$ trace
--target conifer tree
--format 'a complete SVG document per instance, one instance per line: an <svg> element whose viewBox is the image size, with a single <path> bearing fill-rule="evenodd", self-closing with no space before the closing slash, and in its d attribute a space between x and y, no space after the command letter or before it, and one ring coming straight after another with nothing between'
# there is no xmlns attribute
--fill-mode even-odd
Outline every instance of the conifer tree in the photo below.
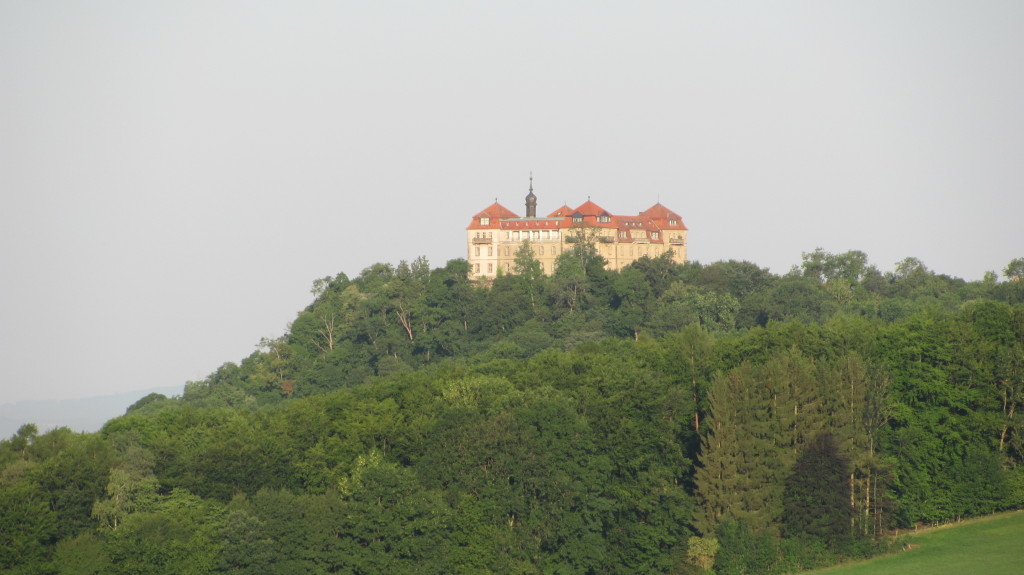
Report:
<svg viewBox="0 0 1024 575"><path fill-rule="evenodd" d="M781 493L777 486L780 472L768 388L761 383L748 363L728 374L715 379L709 395L711 414L707 421L709 430L703 441L699 468L696 473L698 500L702 507L696 521L699 531L709 536L715 533L719 524L728 520L745 520L755 532L773 528L781 511L779 497Z"/></svg>
<svg viewBox="0 0 1024 575"><path fill-rule="evenodd" d="M786 535L799 537L805 536L835 544L849 536L851 519L853 511L848 502L846 491L846 482L849 472L849 460L841 454L834 437L826 432L821 432L801 451L792 472L786 480L785 489L783 522Z"/></svg>

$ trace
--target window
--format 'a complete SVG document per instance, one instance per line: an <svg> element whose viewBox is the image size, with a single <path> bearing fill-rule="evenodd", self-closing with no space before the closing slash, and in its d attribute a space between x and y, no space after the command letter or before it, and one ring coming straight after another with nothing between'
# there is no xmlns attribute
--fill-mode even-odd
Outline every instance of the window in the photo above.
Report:
<svg viewBox="0 0 1024 575"><path fill-rule="evenodd" d="M520 233L519 231L516 231L512 232L512 237L513 241L519 241L520 239Z"/></svg>
<svg viewBox="0 0 1024 575"><path fill-rule="evenodd" d="M556 240L560 238L560 234L559 230L554 230L553 235L553 239L557 239Z"/></svg>
<svg viewBox="0 0 1024 575"><path fill-rule="evenodd" d="M509 256L510 254L510 248L511 247L507 246L505 248L505 256Z"/></svg>
<svg viewBox="0 0 1024 575"><path fill-rule="evenodd" d="M479 255L480 257L480 249L479 247L475 247L474 249L475 251L474 255L478 257Z"/></svg>
<svg viewBox="0 0 1024 575"><path fill-rule="evenodd" d="M672 219L669 220L669 225L675 226L678 225L678 220Z"/></svg>
<svg viewBox="0 0 1024 575"><path fill-rule="evenodd" d="M535 240L540 240L540 231L536 230L535 229L532 233L532 238Z"/></svg>
<svg viewBox="0 0 1024 575"><path fill-rule="evenodd" d="M657 240L659 235L658 232L651 232L651 238Z"/></svg>
<svg viewBox="0 0 1024 575"><path fill-rule="evenodd" d="M480 270L480 268L479 264L474 264L474 273L479 274Z"/></svg>
<svg viewBox="0 0 1024 575"><path fill-rule="evenodd" d="M488 266L488 273L493 273L493 263L489 263Z"/></svg>
<svg viewBox="0 0 1024 575"><path fill-rule="evenodd" d="M540 246L539 249L539 255L542 256L544 255L545 251L544 246Z"/></svg>
<svg viewBox="0 0 1024 575"><path fill-rule="evenodd" d="M548 240L551 238L551 234L550 230L544 230L543 235L543 239Z"/></svg>
<svg viewBox="0 0 1024 575"><path fill-rule="evenodd" d="M583 221L583 216L581 215L574 215L573 218L573 223L582 223Z"/></svg>
<svg viewBox="0 0 1024 575"><path fill-rule="evenodd" d="M505 239L506 241L510 240L510 232L506 231L505 234Z"/></svg>
<svg viewBox="0 0 1024 575"><path fill-rule="evenodd" d="M488 247L488 256L493 256L493 247Z"/></svg>
<svg viewBox="0 0 1024 575"><path fill-rule="evenodd" d="M480 220L480 225L490 225L490 218L488 217L481 217Z"/></svg>
<svg viewBox="0 0 1024 575"><path fill-rule="evenodd" d="M598 219L599 222L604 223L610 223L611 219L609 215L605 214L601 214Z"/></svg>

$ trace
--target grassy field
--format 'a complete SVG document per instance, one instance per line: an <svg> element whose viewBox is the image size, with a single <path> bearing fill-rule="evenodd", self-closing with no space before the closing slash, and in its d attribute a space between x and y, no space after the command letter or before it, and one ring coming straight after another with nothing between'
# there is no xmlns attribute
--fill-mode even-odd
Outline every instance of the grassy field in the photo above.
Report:
<svg viewBox="0 0 1024 575"><path fill-rule="evenodd" d="M939 575L960 575L968 573L987 575L1024 574L1024 510L967 521L954 525L924 530L908 538L907 542L918 547L866 561L810 572L816 575L907 575L916 574Z"/></svg>

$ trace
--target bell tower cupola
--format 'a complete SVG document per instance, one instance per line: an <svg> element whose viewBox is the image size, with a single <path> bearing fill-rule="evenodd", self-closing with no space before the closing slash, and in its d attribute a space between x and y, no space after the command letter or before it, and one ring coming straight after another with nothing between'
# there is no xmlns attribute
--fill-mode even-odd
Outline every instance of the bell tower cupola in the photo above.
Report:
<svg viewBox="0 0 1024 575"><path fill-rule="evenodd" d="M533 191L533 187L532 182L533 180L531 172L530 181L529 193L526 197L526 217L531 218L536 217L537 199Z"/></svg>

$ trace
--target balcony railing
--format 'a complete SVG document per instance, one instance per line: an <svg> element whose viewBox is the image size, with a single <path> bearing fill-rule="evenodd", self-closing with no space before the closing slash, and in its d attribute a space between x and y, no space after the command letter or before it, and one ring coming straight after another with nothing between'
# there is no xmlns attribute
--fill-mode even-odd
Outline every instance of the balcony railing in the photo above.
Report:
<svg viewBox="0 0 1024 575"><path fill-rule="evenodd" d="M682 238L670 238L669 240L669 244L674 245L683 245L684 243L684 239Z"/></svg>
<svg viewBox="0 0 1024 575"><path fill-rule="evenodd" d="M473 237L472 240L472 244L492 244L494 240L490 237Z"/></svg>

